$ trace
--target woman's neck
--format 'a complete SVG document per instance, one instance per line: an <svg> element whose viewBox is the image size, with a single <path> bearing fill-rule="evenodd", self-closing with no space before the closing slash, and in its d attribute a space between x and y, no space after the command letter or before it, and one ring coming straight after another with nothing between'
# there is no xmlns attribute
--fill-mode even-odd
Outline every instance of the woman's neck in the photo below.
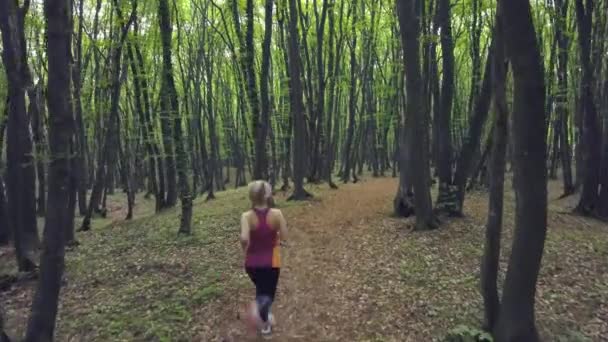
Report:
<svg viewBox="0 0 608 342"><path fill-rule="evenodd" d="M264 204L262 205L255 205L254 204L253 209L261 210L264 210L269 208L268 205Z"/></svg>

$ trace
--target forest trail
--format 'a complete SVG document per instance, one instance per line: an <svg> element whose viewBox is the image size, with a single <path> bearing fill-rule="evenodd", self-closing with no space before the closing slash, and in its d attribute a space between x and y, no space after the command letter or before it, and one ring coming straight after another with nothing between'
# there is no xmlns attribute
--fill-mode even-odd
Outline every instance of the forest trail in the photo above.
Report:
<svg viewBox="0 0 608 342"><path fill-rule="evenodd" d="M483 249L483 236L487 212L487 192L468 193L465 205L466 218L446 220L437 232L413 232L413 218L405 220L392 217L392 199L398 183L396 179L378 178L341 186L338 191L325 190L319 199L284 209L290 225L290 247L283 250L284 263L274 308L277 324L271 341L439 341L449 331L462 324L477 326L481 323L482 304L479 292L479 262ZM537 307L539 329L546 340L589 341L604 341L608 339L608 232L605 224L567 214L575 198L557 200L561 189L558 182L549 183L549 233L539 281ZM242 271L236 268L243 278L243 285L224 305L214 323L220 329L214 340L225 341L259 341L261 337L248 335L243 322L235 318L237 310L253 297L253 287ZM504 279L512 236L514 215L514 194L508 186L505 196L505 215L500 282Z"/></svg>
<svg viewBox="0 0 608 342"><path fill-rule="evenodd" d="M354 184L344 185L337 191L327 192L322 200L315 200L301 206L291 207L284 210L290 229L289 246L282 250L283 264L276 304L273 309L277 320L277 325L272 339L276 341L302 341L355 340L357 336L371 328L370 332L378 328L365 325L376 313L370 297L373 293L370 281L374 281L369 267L382 267L382 262L374 257L373 248L366 243L379 227L367 223L372 219L390 216L392 197L398 182L390 178L380 178ZM247 336L242 324L228 324L226 338L233 341L257 340ZM250 288L239 295L241 301L252 296ZM226 322L233 323L228 318Z"/></svg>

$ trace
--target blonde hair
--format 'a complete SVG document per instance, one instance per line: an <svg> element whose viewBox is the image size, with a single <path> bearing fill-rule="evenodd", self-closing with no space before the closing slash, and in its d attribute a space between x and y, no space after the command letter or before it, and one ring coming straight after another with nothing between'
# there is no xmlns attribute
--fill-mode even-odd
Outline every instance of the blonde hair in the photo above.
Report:
<svg viewBox="0 0 608 342"><path fill-rule="evenodd" d="M249 198L253 206L260 206L269 205L271 201L272 197L272 189L269 183L265 181L261 180L257 180L250 183L248 187L249 189Z"/></svg>

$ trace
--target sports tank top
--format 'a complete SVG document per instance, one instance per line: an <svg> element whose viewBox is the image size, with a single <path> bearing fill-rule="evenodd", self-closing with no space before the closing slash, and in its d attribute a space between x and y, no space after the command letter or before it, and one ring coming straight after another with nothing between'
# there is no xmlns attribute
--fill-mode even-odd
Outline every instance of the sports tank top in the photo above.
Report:
<svg viewBox="0 0 608 342"><path fill-rule="evenodd" d="M279 234L278 230L272 228L268 222L268 214L271 209L268 208L264 209L253 209L258 221L256 228L250 230L250 237L249 246L247 250L245 265L246 267L261 268L271 267L272 268L280 268Z"/></svg>

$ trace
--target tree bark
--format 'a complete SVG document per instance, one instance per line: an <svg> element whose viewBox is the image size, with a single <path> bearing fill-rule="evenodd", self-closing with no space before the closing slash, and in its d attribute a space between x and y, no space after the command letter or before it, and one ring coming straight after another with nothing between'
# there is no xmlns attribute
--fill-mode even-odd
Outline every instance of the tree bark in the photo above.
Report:
<svg viewBox="0 0 608 342"><path fill-rule="evenodd" d="M546 123L545 112L545 90L542 59L540 55L528 0L499 0L499 12L504 20L504 33L506 54L512 65L514 83L513 126L513 185L516 195L515 228L512 249L505 281L500 312L495 331L496 342L539 341L534 312L536 285L541 263L546 235L547 215Z"/></svg>
<svg viewBox="0 0 608 342"><path fill-rule="evenodd" d="M423 85L420 67L420 20L414 0L398 0L397 5L397 13L401 31L401 37L403 49L405 55L404 62L406 81L407 98L406 115L412 118L413 128L407 138L409 152L415 163L409 163L410 172L414 189L414 201L416 213L416 230L425 230L437 228L438 224L432 210L432 203L429 182L430 178L428 126L429 120L428 110L424 105L424 96Z"/></svg>
<svg viewBox="0 0 608 342"><path fill-rule="evenodd" d="M348 120L348 126L346 134L346 139L343 154L344 152L344 168L342 176L342 180L345 184L350 180L351 170L353 162L354 156L353 148L352 147L356 122L356 112L357 94L356 90L358 69L356 56L357 42L357 37L356 33L358 13L357 6L357 0L353 0L351 5L352 21L352 40L350 43L350 83L349 93Z"/></svg>
<svg viewBox="0 0 608 342"><path fill-rule="evenodd" d="M572 168L572 158L571 145L569 139L569 118L567 104L568 106L568 70L569 52L570 40L567 33L568 0L555 0L555 5L557 13L556 18L555 32L557 39L558 48L557 65L558 95L556 98L556 110L560 125L557 129L559 129L559 147L560 151L559 155L562 165L562 176L563 180L564 196L574 193L575 189L573 181Z"/></svg>
<svg viewBox="0 0 608 342"><path fill-rule="evenodd" d="M454 83L454 46L452 37L450 0L440 0L437 8L438 23L441 28L441 41L443 72L441 88L441 97L439 105L440 109L437 128L438 137L437 142L438 155L437 162L439 185L439 193L436 208L444 210L450 214L458 214L458 209L455 204L444 201L440 203L439 199L446 199L450 198L452 183L453 185L452 172L452 134L451 119L453 101Z"/></svg>
<svg viewBox="0 0 608 342"><path fill-rule="evenodd" d="M122 82L121 78L122 54L124 43L131 25L135 19L137 11L137 2L134 0L131 14L127 22L123 22L122 10L117 2L119 0L115 0L114 5L116 13L121 29L119 33L117 44L112 55L112 67L111 77L112 87L110 111L106 129L105 136L99 162L97 166L96 178L92 189L88 208L79 231L88 231L91 227L91 220L94 212L101 210L98 208L100 199L102 199L102 209L106 207L106 202L108 187L112 187L110 183L116 168L119 143L120 124L119 119L119 104ZM105 209L101 212L105 216Z"/></svg>
<svg viewBox="0 0 608 342"><path fill-rule="evenodd" d="M306 159L305 142L305 129L304 106L302 98L301 64L298 29L298 12L296 4L296 0L289 0L289 25L288 44L289 66L289 90L291 106L291 112L293 119L294 139L295 149L294 147L293 166L294 193L288 199L295 200L303 200L312 196L303 187Z"/></svg>
<svg viewBox="0 0 608 342"><path fill-rule="evenodd" d="M471 173L475 154L479 147L482 131L488 116L492 93L491 70L494 51L494 40L493 37L489 48L486 63L482 84L480 92L474 107L473 115L470 121L469 129L458 158L454 179L454 183L456 188L456 198L458 205L458 213L462 216L467 181Z"/></svg>
<svg viewBox="0 0 608 342"><path fill-rule="evenodd" d="M29 342L53 341L55 324L64 265L65 227L70 222L69 201L70 191L71 157L70 144L74 131L74 123L70 97L71 17L71 5L69 0L46 0L45 5L45 14L47 21L47 32L48 40L47 51L49 80L48 85L48 101L50 124L50 132L49 202L49 206L45 222L43 249L41 260L40 276L35 294L25 340Z"/></svg>
<svg viewBox="0 0 608 342"><path fill-rule="evenodd" d="M262 44L262 61L260 77L261 116L260 116L255 138L256 154L256 160L254 170L257 179L268 179L268 158L266 148L266 144L270 122L271 107L270 103L269 86L269 79L271 59L272 26L273 20L273 10L274 0L265 0L265 25L264 38Z"/></svg>
<svg viewBox="0 0 608 342"><path fill-rule="evenodd" d="M33 136L33 140L35 148L37 183L37 208L36 212L38 216L44 217L46 208L46 172L45 163L47 156L47 144L45 132L45 105L43 95L42 86L38 84L29 89L28 94L29 102L28 115L31 121Z"/></svg>
<svg viewBox="0 0 608 342"><path fill-rule="evenodd" d="M187 175L188 165L188 158L187 153L182 136L182 122L179 110L178 96L173 76L172 53L171 45L172 37L171 15L169 9L168 0L160 0L158 9L159 21L163 54L163 60L161 86L161 109L174 118L173 133L172 141L174 141L177 159L177 170L179 182L181 207L181 218L180 222L179 233L184 234L191 234L192 206L192 198L189 180Z"/></svg>
<svg viewBox="0 0 608 342"><path fill-rule="evenodd" d="M497 13L496 20L496 48L493 63L493 72L494 106L496 113L496 117L494 125L492 151L490 159L490 184L489 207L486 228L484 253L481 265L481 286L484 303L484 313L485 318L484 329L490 332L494 330L498 317L500 306L497 284L499 265L501 237L503 214L504 180L506 161L506 149L508 142L508 109L506 95L506 59L504 49L504 42L502 18Z"/></svg>
<svg viewBox="0 0 608 342"><path fill-rule="evenodd" d="M82 70L83 63L82 44L84 29L84 0L79 0L78 29L76 39L76 56L72 70L73 94L75 113L76 127L77 131L75 139L77 151L77 158L74 162L74 170L77 181L77 191L79 210L80 215L85 215L87 207L86 202L86 194L88 186L88 165L87 160L88 150L88 146L83 116L81 93L82 89Z"/></svg>
<svg viewBox="0 0 608 342"><path fill-rule="evenodd" d="M29 9L29 1L25 2L23 7L18 7L17 2L10 0L0 0L0 28L2 32L4 65L7 76L9 106L8 111L7 142L7 190L9 223L12 228L19 271L30 271L35 268L34 255L40 244L37 229L35 191L35 164L33 158L33 145L30 133L30 124L26 109L25 93L31 82L27 61L27 55L24 28L25 17Z"/></svg>
<svg viewBox="0 0 608 342"><path fill-rule="evenodd" d="M580 88L581 93L580 98L583 117L583 125L582 142L584 169L584 177L582 183L583 186L580 200L575 210L579 213L585 215L594 215L598 207L599 193L599 189L601 154L600 148L601 144L600 127L593 92L594 79L593 70L590 57L591 51L591 35L593 12L593 0L586 0L584 5L582 0L576 0L576 14L579 37L579 47L582 70L582 74Z"/></svg>

